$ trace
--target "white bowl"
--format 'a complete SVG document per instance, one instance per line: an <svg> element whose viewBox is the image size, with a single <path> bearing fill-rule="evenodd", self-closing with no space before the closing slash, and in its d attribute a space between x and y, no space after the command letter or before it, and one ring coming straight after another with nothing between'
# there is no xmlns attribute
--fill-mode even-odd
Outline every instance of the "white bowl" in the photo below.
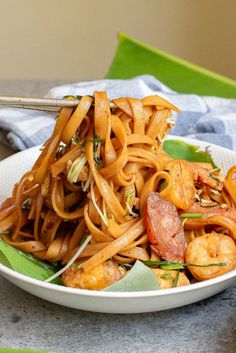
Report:
<svg viewBox="0 0 236 353"><path fill-rule="evenodd" d="M138 292L110 292L94 291L70 288L46 283L29 277L16 272L0 264L0 271L1 275L19 287L34 295L49 301L62 305L73 308L97 312L110 313L137 313L159 311L178 307L190 304L206 298L216 294L230 286L234 282L236 275L236 269L230 272L216 278L194 284L188 286L161 290ZM2 200L10 194L12 187L25 171L29 169L39 154L39 147L35 147L16 154L0 162L0 200ZM210 150L216 165L223 167L224 172L231 166L236 164L236 153L224 148L215 145L211 145ZM181 138L181 139L196 145L203 149L210 145L201 141ZM169 138L177 138L172 136Z"/></svg>

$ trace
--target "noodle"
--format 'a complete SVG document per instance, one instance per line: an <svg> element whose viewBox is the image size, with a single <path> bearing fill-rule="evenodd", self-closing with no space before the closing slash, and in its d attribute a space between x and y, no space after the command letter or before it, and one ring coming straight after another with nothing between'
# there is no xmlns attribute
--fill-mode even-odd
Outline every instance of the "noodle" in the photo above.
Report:
<svg viewBox="0 0 236 353"><path fill-rule="evenodd" d="M110 101L105 92L95 92L94 97L88 96L82 97L76 108L63 108L60 112L52 135L46 143L39 157L30 171L24 174L18 184L13 188L12 197L3 202L0 208L0 232L7 243L44 260L61 262L65 266L78 253L79 272L87 273L110 261L131 266L136 260L147 261L157 261L164 257L151 240L150 230L147 226L147 201L151 193L158 192L161 198L173 204L179 214L197 213L201 215L197 219L185 219L181 225L185 232L185 240L189 244L197 238L203 237L212 232L221 232L236 239L236 183L233 177L236 171L236 167L231 168L225 179L208 164L183 161L175 161L163 151L163 141L172 125L171 110L178 112L177 108L163 98L156 96L150 96L142 99L126 98L119 98L112 101L114 107L110 108ZM87 244L83 248L83 240L87 235ZM10 230L10 235L5 233Z"/></svg>

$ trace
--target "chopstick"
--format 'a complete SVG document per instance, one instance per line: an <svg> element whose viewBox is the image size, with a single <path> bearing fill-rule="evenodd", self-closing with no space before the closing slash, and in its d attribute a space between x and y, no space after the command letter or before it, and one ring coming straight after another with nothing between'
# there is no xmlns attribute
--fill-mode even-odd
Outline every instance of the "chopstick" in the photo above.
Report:
<svg viewBox="0 0 236 353"><path fill-rule="evenodd" d="M60 108L65 107L74 107L78 105L79 101L79 100L56 99L46 98L40 98L18 97L7 97L1 96L0 99L0 106L10 107L14 108L29 109L39 110L50 111L58 111Z"/></svg>
<svg viewBox="0 0 236 353"><path fill-rule="evenodd" d="M14 108L27 109L46 111L53 112L57 112L63 107L75 107L79 104L80 100L81 99L66 99L46 98L42 98L20 97L12 97L0 96L0 107L2 106ZM114 103L110 103L110 108L114 108L116 107Z"/></svg>

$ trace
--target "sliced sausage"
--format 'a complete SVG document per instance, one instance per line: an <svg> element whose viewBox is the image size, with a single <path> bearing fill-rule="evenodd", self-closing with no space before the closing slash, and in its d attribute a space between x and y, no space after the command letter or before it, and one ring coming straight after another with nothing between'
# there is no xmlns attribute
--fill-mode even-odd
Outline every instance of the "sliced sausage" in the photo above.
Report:
<svg viewBox="0 0 236 353"><path fill-rule="evenodd" d="M146 210L145 219L146 228L150 243L154 246L159 255L165 260L182 262L184 261L185 245L185 240L183 227L176 208L170 201L165 200L161 198L157 192L150 192L147 201L147 206Z"/></svg>

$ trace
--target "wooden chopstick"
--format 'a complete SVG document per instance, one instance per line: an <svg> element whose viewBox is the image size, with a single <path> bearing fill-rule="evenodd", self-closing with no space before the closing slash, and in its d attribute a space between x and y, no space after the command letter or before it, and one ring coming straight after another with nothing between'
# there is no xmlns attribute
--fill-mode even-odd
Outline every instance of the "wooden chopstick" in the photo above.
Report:
<svg viewBox="0 0 236 353"><path fill-rule="evenodd" d="M0 107L3 106L7 107L25 109L29 109L55 112L59 110L63 107L75 107L79 104L80 100L81 99L66 99L46 98L42 98L20 97L12 97L0 96ZM112 108L116 107L114 103L111 103L110 106Z"/></svg>

